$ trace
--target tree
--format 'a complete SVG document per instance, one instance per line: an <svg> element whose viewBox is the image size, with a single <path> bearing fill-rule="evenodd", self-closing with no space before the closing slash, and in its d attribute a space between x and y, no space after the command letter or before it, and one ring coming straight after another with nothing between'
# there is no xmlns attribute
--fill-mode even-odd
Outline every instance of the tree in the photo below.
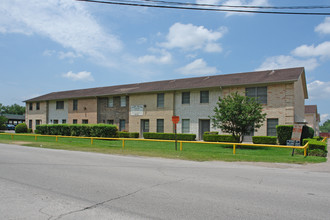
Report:
<svg viewBox="0 0 330 220"><path fill-rule="evenodd" d="M262 105L253 98L239 95L237 92L229 95L223 98L219 97L219 102L218 100L217 105L214 109L214 115L209 117L212 121L214 127L220 128L223 132L230 133L240 142L242 142L242 136L253 131L253 130L257 131L257 129L261 127L266 117L266 113L262 113Z"/></svg>
<svg viewBox="0 0 330 220"><path fill-rule="evenodd" d="M25 114L25 107L23 106L19 106L21 105L16 104L5 106L0 103L0 113L5 114L16 114L20 115Z"/></svg>
<svg viewBox="0 0 330 220"><path fill-rule="evenodd" d="M323 123L324 124L320 126L320 131L322 132L326 132L324 133L330 132L330 119L329 119Z"/></svg>
<svg viewBox="0 0 330 220"><path fill-rule="evenodd" d="M5 122L6 124L8 120L6 117L2 116L0 116L0 130L5 130L6 128Z"/></svg>

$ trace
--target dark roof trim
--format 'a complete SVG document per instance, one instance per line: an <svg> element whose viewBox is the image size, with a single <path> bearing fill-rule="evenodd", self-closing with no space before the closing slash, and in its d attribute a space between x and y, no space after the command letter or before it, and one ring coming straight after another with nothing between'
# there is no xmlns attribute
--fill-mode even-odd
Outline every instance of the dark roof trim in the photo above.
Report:
<svg viewBox="0 0 330 220"><path fill-rule="evenodd" d="M157 92L173 91L191 89L198 89L220 87L245 86L248 85L269 84L278 83L293 82L297 81L302 74L304 75L304 67L298 67L296 68L282 69L251 72L231 74L207 76L201 77L187 78L140 83L102 87L55 92L47 94L24 101L27 102L41 101L54 100L59 100L77 98L88 98L104 96L123 95ZM305 99L307 95L307 89L304 87ZM305 76L303 76L303 84L305 81Z"/></svg>

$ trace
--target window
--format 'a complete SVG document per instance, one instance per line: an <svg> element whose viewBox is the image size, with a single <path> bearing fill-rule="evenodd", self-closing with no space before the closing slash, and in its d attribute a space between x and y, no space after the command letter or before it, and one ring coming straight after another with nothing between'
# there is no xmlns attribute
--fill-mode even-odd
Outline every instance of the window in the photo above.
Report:
<svg viewBox="0 0 330 220"><path fill-rule="evenodd" d="M77 124L77 119L73 119L73 124Z"/></svg>
<svg viewBox="0 0 330 220"><path fill-rule="evenodd" d="M36 105L36 110L40 110L40 102L37 102Z"/></svg>
<svg viewBox="0 0 330 220"><path fill-rule="evenodd" d="M114 101L113 97L109 97L108 100L108 107L113 107L114 105Z"/></svg>
<svg viewBox="0 0 330 220"><path fill-rule="evenodd" d="M32 120L29 120L29 128L32 129Z"/></svg>
<svg viewBox="0 0 330 220"><path fill-rule="evenodd" d="M64 101L56 101L56 109L64 109Z"/></svg>
<svg viewBox="0 0 330 220"><path fill-rule="evenodd" d="M114 124L114 120L107 120L107 124Z"/></svg>
<svg viewBox="0 0 330 220"><path fill-rule="evenodd" d="M189 133L190 131L190 119L182 119L182 133Z"/></svg>
<svg viewBox="0 0 330 220"><path fill-rule="evenodd" d="M164 93L160 93L158 94L157 95L157 107L164 107Z"/></svg>
<svg viewBox="0 0 330 220"><path fill-rule="evenodd" d="M209 91L200 91L200 103L209 103Z"/></svg>
<svg viewBox="0 0 330 220"><path fill-rule="evenodd" d="M29 103L29 110L32 111L33 109L33 103Z"/></svg>
<svg viewBox="0 0 330 220"><path fill-rule="evenodd" d="M78 109L78 101L79 100L75 99L73 101L73 111L79 110Z"/></svg>
<svg viewBox="0 0 330 220"><path fill-rule="evenodd" d="M255 98L259 103L263 104L267 104L267 87L249 87L251 88L246 88L246 96L253 98Z"/></svg>
<svg viewBox="0 0 330 220"><path fill-rule="evenodd" d="M53 124L58 124L58 120L54 119L56 120L53 120Z"/></svg>
<svg viewBox="0 0 330 220"><path fill-rule="evenodd" d="M164 133L164 119L157 119L157 133Z"/></svg>
<svg viewBox="0 0 330 220"><path fill-rule="evenodd" d="M119 126L119 130L121 131L125 130L125 119L120 119Z"/></svg>
<svg viewBox="0 0 330 220"><path fill-rule="evenodd" d="M278 119L267 119L267 136L277 136L276 127L278 124Z"/></svg>
<svg viewBox="0 0 330 220"><path fill-rule="evenodd" d="M66 119L62 119L62 124L66 124Z"/></svg>
<svg viewBox="0 0 330 220"><path fill-rule="evenodd" d="M82 122L82 124L88 124L88 120L87 119L83 119Z"/></svg>
<svg viewBox="0 0 330 220"><path fill-rule="evenodd" d="M182 104L190 104L190 92L182 92Z"/></svg>
<svg viewBox="0 0 330 220"><path fill-rule="evenodd" d="M41 124L41 120L36 120L35 122L36 126L40 125Z"/></svg>
<svg viewBox="0 0 330 220"><path fill-rule="evenodd" d="M120 97L121 103L121 107L126 107L126 96L122 96Z"/></svg>

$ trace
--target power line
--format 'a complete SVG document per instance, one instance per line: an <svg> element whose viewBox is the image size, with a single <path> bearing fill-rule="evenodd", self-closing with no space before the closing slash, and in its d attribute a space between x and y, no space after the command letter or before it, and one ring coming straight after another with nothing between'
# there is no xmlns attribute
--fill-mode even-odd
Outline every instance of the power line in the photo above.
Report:
<svg viewBox="0 0 330 220"><path fill-rule="evenodd" d="M217 7L222 8L220 7L231 8L246 8L265 9L326 9L330 8L330 6L325 5L311 6L262 6L242 5L232 5L214 4L188 3L179 2L175 2L156 0L141 0L141 1L157 3L161 3L177 5L193 6L212 7ZM117 0L116 0L114 1L119 1Z"/></svg>
<svg viewBox="0 0 330 220"><path fill-rule="evenodd" d="M330 13L326 12L300 12L278 11L267 11L247 10L231 9L210 8L192 7L188 7L188 5L194 6L195 5L201 6L201 4L197 4L191 5L192 4L186 2L187 6L178 6L162 5L158 5L142 3L135 1L123 1L117 2L114 0L110 1L94 0L77 0L75 1L80 1L94 3L106 4L117 5L129 6L144 7L162 8L169 9L193 10L200 11L214 11L223 12L244 13L249 13L270 14L292 15L330 15ZM243 8L243 6L232 6L230 7L239 8ZM227 6L221 5L217 5L217 7L221 6L222 7L226 7L228 8L228 4ZM293 9L302 9L300 8L290 8ZM318 6L321 7L329 7L327 6ZM244 6L247 7L254 7L252 6ZM261 6L253 6L256 7L263 7ZM169 4L169 1L165 3ZM211 5L206 5L209 6L213 6Z"/></svg>

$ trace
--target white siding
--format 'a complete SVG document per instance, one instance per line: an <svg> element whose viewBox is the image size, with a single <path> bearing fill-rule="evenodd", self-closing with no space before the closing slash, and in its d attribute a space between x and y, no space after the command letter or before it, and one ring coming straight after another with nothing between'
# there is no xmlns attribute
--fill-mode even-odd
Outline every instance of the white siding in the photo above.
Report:
<svg viewBox="0 0 330 220"><path fill-rule="evenodd" d="M54 120L58 120L58 124L62 124L62 121L63 119L67 121L68 123L68 102L66 99L64 102L64 109L56 109L56 101L49 101L49 111L48 124L53 124Z"/></svg>
<svg viewBox="0 0 330 220"><path fill-rule="evenodd" d="M214 115L213 109L215 107L219 97L222 93L220 88L216 89L210 89L193 90L191 91L187 90L183 92L190 92L190 104L182 104L182 92L177 92L176 91L175 98L175 107L174 114L180 117L180 121L177 125L177 129L178 133L182 133L182 119L190 119L190 134L197 134L197 139L200 139L199 134L199 119L209 119L209 115L210 116ZM209 103L200 103L200 91L205 91L207 90L209 91ZM221 131L218 129L214 129L211 122L211 131Z"/></svg>

